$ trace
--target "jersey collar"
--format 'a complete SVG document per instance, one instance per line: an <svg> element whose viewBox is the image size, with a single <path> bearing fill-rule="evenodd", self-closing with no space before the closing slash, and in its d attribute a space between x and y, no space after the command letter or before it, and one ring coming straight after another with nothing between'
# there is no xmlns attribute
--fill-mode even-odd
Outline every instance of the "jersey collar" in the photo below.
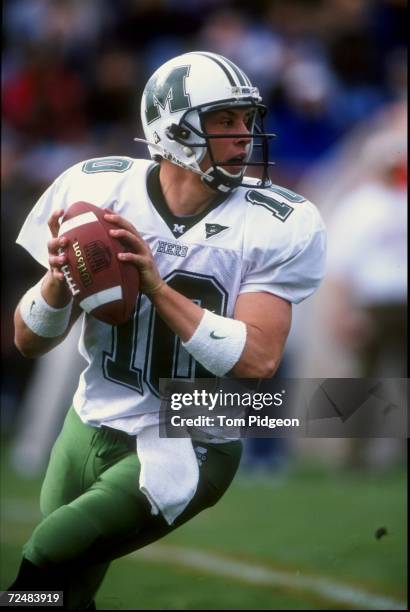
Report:
<svg viewBox="0 0 410 612"><path fill-rule="evenodd" d="M147 178L147 191L150 199L155 208L173 234L175 238L179 238L200 221L214 209L227 199L230 194L226 194L216 195L215 200L203 211L195 215L183 216L174 215L170 210L165 200L159 179L160 165L156 163L149 171Z"/></svg>

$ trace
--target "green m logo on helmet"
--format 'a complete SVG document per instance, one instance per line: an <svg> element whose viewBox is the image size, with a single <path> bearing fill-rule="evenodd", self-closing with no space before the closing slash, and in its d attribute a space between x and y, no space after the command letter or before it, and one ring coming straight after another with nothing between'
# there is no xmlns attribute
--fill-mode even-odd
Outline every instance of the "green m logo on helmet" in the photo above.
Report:
<svg viewBox="0 0 410 612"><path fill-rule="evenodd" d="M155 74L148 82L145 93L146 97L146 108L145 110L147 125L160 118L161 114L159 107L160 106L164 111L168 102L170 112L177 112L191 107L190 97L185 90L185 78L189 75L190 65L176 67L172 70L165 80L159 79Z"/></svg>

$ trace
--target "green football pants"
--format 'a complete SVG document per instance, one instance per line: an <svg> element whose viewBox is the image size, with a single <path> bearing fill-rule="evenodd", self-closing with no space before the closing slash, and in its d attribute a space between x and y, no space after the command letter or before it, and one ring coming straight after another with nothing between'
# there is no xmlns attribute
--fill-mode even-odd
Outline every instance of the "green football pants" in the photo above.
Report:
<svg viewBox="0 0 410 612"><path fill-rule="evenodd" d="M72 588L80 605L85 605L91 600L99 586L112 560L157 540L187 521L204 509L215 504L228 488L238 468L242 449L241 441L213 444L192 441L200 464L200 477L196 494L187 507L172 526L168 525L161 515L153 516L147 498L138 489L140 466L137 455L135 437L109 428L94 428L83 423L72 407L68 413L62 430L53 448L41 493L40 503L43 518L24 547L23 554L29 561L41 567L69 565L79 568L78 574L73 581Z"/></svg>

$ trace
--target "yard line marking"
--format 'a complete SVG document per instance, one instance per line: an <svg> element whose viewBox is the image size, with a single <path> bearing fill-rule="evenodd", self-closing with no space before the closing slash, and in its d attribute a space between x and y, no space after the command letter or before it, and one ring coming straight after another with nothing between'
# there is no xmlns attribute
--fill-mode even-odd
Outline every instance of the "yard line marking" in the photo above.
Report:
<svg viewBox="0 0 410 612"><path fill-rule="evenodd" d="M158 544L154 544L127 556L134 559L173 565L178 564L185 567L198 569L208 573L240 580L254 585L284 587L306 591L336 602L378 610L407 610L406 604L392 598L374 594L350 585L336 582L324 577L302 576L289 572L276 570L260 564L256 565L208 552L176 546Z"/></svg>

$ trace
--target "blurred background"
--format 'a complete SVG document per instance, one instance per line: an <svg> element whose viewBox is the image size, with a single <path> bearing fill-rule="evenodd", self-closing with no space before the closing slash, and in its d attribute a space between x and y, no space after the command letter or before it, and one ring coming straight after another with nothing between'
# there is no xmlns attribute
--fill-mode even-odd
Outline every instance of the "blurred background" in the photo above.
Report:
<svg viewBox="0 0 410 612"><path fill-rule="evenodd" d="M21 357L13 345L13 311L21 296L44 272L14 241L23 222L38 197L59 174L73 164L90 157L111 155L148 156L147 148L132 141L142 135L138 109L143 88L153 71L169 58L192 49L214 51L234 60L259 88L268 107L267 130L278 135L271 145L271 157L276 163L271 180L302 194L316 203L328 227L329 254L326 279L314 297L294 308L294 323L279 376L300 378L379 377L389 379L395 393L402 394L394 380L407 377L406 348L407 291L406 282L407 201L407 3L403 0L121 0L7 0L3 5L2 88L2 272L1 341L4 377L1 391L3 456L2 523L14 540L8 543L2 574L11 578L23 539L36 517L39 485L53 442L60 427L83 363L75 351L78 329L56 350L36 362ZM291 572L315 571L365 584L371 592L397 595L399 603L406 594L404 534L405 448L403 441L380 437L367 440L365 421L362 439L247 440L242 470L224 508L171 536L171 543L210 547L287 568ZM247 601L256 601L261 609L322 609L346 609L358 604L312 597L293 600L250 585L235 598L220 594L211 606L209 577L197 576L200 588L179 602L178 593L189 593L185 587L177 588L170 606L244 607ZM382 522L393 523L379 542L371 534ZM247 516L262 525L249 527L249 539L242 535ZM149 586L141 607L156 607ZM32 511L19 519L20 495ZM260 517L260 508L273 507L270 519ZM365 545L360 538L367 521L370 533ZM210 526L219 521L226 527L214 533ZM124 603L111 599L108 605L120 609ZM234 542L234 534L241 533L241 547ZM285 526L278 525L284 513L288 518ZM234 521L232 541L226 533ZM246 506L252 491L253 507ZM157 606L165 605L158 592ZM380 547L387 546L380 562Z"/></svg>

